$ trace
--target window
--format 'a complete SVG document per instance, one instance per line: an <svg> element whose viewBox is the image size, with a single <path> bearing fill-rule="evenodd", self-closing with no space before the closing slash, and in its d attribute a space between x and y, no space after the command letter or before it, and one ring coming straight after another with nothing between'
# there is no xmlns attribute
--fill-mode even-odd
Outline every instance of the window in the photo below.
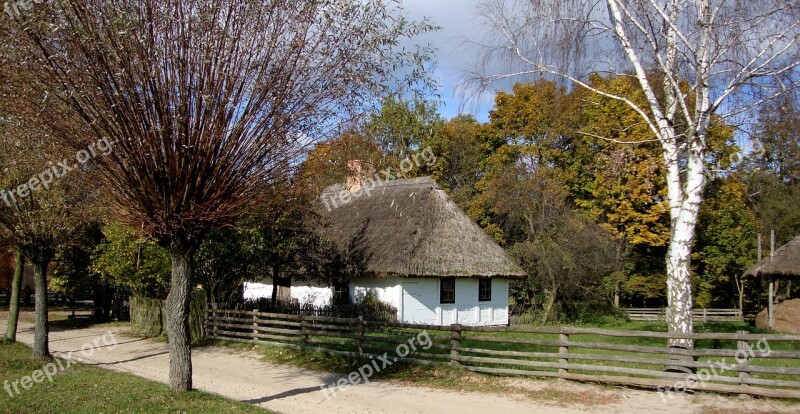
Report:
<svg viewBox="0 0 800 414"><path fill-rule="evenodd" d="M440 281L440 304L451 304L455 303L455 278L442 278Z"/></svg>
<svg viewBox="0 0 800 414"><path fill-rule="evenodd" d="M349 281L335 281L333 284L333 303L337 305L350 304L350 286Z"/></svg>
<svg viewBox="0 0 800 414"><path fill-rule="evenodd" d="M491 301L491 278L480 278L479 281L479 301Z"/></svg>

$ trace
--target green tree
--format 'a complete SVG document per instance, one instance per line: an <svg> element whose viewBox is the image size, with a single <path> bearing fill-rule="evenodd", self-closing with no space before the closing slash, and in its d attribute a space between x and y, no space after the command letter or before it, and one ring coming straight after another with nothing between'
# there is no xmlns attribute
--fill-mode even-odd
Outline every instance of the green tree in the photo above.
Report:
<svg viewBox="0 0 800 414"><path fill-rule="evenodd" d="M759 112L754 132L759 144L754 150L756 157L756 164L778 177L780 182L790 185L796 185L800 180L800 134L800 107L797 96L793 94L786 94L766 104Z"/></svg>
<svg viewBox="0 0 800 414"><path fill-rule="evenodd" d="M427 141L437 134L442 122L434 103L420 99L405 100L391 95L384 99L378 111L370 114L360 129L363 135L375 141L391 166L396 166L404 159L410 157L415 151L419 150L422 143Z"/></svg>
<svg viewBox="0 0 800 414"><path fill-rule="evenodd" d="M743 310L745 293L741 277L748 266L755 262L757 222L754 211L748 205L747 186L736 174L710 182L708 190L710 194L706 199L701 211L695 250L693 257L695 293L696 303L701 307L728 307L735 306Z"/></svg>
<svg viewBox="0 0 800 414"><path fill-rule="evenodd" d="M296 187L303 187L308 194L319 194L327 187L334 184L345 182L348 175L348 160L360 160L369 162L376 168L384 164L384 157L376 142L371 138L358 133L345 133L325 142L319 143L310 151L298 170L296 183Z"/></svg>
<svg viewBox="0 0 800 414"><path fill-rule="evenodd" d="M479 123L474 117L467 115L462 115L447 121L442 125L440 133L435 135L424 141L423 145L429 146L437 157L434 165L429 168L430 173L438 183L444 187L457 204L466 209L469 202L476 194L476 185L480 179L485 166L485 160L494 152L498 140L490 135L488 127Z"/></svg>
<svg viewBox="0 0 800 414"><path fill-rule="evenodd" d="M208 303L233 305L239 301L241 294L240 288L245 280L252 277L250 271L252 266L250 263L255 259L248 255L249 251L248 246L243 245L242 230L238 227L214 228L209 232L195 255L197 280L202 286Z"/></svg>
<svg viewBox="0 0 800 414"><path fill-rule="evenodd" d="M99 275L103 282L112 286L122 292L130 292L132 295L164 299L167 295L169 287L170 265L168 252L155 242L144 238L133 229L119 222L111 222L102 227L103 240L93 252L91 260L91 271Z"/></svg>
<svg viewBox="0 0 800 414"><path fill-rule="evenodd" d="M68 246L57 253L54 259L52 270L53 277L50 282L50 290L57 291L75 296L89 294L94 303L96 318L106 318L110 316L112 301L116 293L111 285L107 283L95 272L91 268L91 261L92 255L103 239L103 235L100 222L90 221L77 230ZM120 311L120 305L115 308ZM117 296L117 302L121 299Z"/></svg>

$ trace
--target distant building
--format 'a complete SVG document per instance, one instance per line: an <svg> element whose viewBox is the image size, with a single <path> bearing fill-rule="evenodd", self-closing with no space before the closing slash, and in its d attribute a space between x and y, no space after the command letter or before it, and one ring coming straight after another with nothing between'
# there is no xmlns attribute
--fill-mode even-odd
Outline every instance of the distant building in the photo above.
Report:
<svg viewBox="0 0 800 414"><path fill-rule="evenodd" d="M15 260L15 255L11 247L7 245L0 245L0 291L6 292L10 290L14 272ZM32 290L34 289L33 271L29 263L26 262L23 278L20 287L23 291L26 285ZM23 299L21 295L21 300Z"/></svg>
<svg viewBox="0 0 800 414"><path fill-rule="evenodd" d="M321 237L331 241L355 263L358 271L345 286L330 286L304 282L301 286L279 287L279 296L287 295L297 302L319 305L330 304L335 293L348 295L352 301L359 301L371 290L380 300L396 308L401 322L441 325L459 323L465 325L508 325L509 280L526 276L523 271L492 238L465 214L430 177L388 181L372 181L363 178L372 176L371 171L360 164L351 166L351 176L346 184L337 184L326 189L321 196L321 213L328 223L319 230ZM245 283L244 298L270 297L274 288L271 284Z"/></svg>

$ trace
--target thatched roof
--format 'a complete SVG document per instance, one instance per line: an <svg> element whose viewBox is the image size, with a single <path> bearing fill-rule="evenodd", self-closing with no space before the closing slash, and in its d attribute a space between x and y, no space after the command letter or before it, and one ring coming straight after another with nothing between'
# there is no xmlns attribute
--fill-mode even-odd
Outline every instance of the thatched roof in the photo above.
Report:
<svg viewBox="0 0 800 414"><path fill-rule="evenodd" d="M763 259L745 271L745 276L755 276L800 277L800 236L796 238L776 250L773 257L768 257Z"/></svg>
<svg viewBox="0 0 800 414"><path fill-rule="evenodd" d="M493 239L465 214L431 178L401 179L391 181L366 183L359 196L344 204L340 197L346 186L339 184L326 188L321 197L327 208L322 208L322 214L328 221L321 231L322 235L333 242L350 257L357 257L365 273L377 276L440 277L498 277L524 277L524 272Z"/></svg>

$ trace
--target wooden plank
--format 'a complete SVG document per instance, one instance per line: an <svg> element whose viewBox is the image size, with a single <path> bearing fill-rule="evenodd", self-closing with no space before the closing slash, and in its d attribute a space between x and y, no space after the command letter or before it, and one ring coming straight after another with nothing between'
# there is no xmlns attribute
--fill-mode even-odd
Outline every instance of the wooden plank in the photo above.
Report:
<svg viewBox="0 0 800 414"><path fill-rule="evenodd" d="M333 340L329 339L317 338L309 338L307 343L312 344L322 345L337 346L357 346L358 342L354 340L347 339L340 341Z"/></svg>
<svg viewBox="0 0 800 414"><path fill-rule="evenodd" d="M300 316L287 314L270 313L254 311L232 310L209 309L205 312L212 315L217 314L231 314L253 316L257 316L270 319L285 320L300 320Z"/></svg>
<svg viewBox="0 0 800 414"><path fill-rule="evenodd" d="M376 325L366 325L368 321L365 321L366 328L364 333L385 334L401 337L409 338L414 337L423 332L427 332L429 338L436 340L450 340L450 334L444 335L436 335L424 330L417 330L403 329L388 327L382 328Z"/></svg>
<svg viewBox="0 0 800 414"><path fill-rule="evenodd" d="M580 354L570 353L565 355L571 360L589 360L615 362L637 364L660 365L675 365L684 366L690 368L703 368L720 370L720 365L716 362L706 362L686 360L680 360L665 358L649 358L596 354ZM530 358L557 359L564 358L563 354L557 353L509 351L491 350L476 348L462 348L462 353L477 353L498 356L506 356ZM741 367L736 364L730 364L724 369L727 371L745 371L781 375L800 375L800 368L779 367L752 365L748 367Z"/></svg>
<svg viewBox="0 0 800 414"><path fill-rule="evenodd" d="M503 359L461 356L458 359L463 362L467 362L500 365L523 366L539 368L548 368L572 371L589 371L610 372L624 374L661 378L671 378L677 380L685 380L690 376L684 373L668 372L661 370L653 370L603 365L583 364L531 361L511 359ZM739 384L739 377L719 376L710 375L709 381L734 383Z"/></svg>
<svg viewBox="0 0 800 414"><path fill-rule="evenodd" d="M306 316L305 319L310 321L333 322L343 324L349 324L354 325L358 323L358 318L340 318L336 317L314 316Z"/></svg>
<svg viewBox="0 0 800 414"><path fill-rule="evenodd" d="M286 341L290 342L299 340L295 337L289 337L277 335L263 334L258 334L251 332L234 332L221 330L217 330L215 333L215 337L224 337L229 336L241 338L251 338L272 339Z"/></svg>
<svg viewBox="0 0 800 414"><path fill-rule="evenodd" d="M365 326L380 326L384 327L405 328L419 330L444 331L448 332L453 330L452 326L431 325L423 324L412 324L396 322L365 321Z"/></svg>
<svg viewBox="0 0 800 414"><path fill-rule="evenodd" d="M735 357L736 350L732 349L694 349L690 350L674 348L602 343L603 342L580 342L572 341L566 342L560 341L517 339L494 337L479 337L471 336L466 341L521 344L545 346L548 347L561 347L563 346L586 349L596 349L620 351L624 351L638 353L652 353L669 355L719 357ZM800 358L800 351L773 351L768 355L759 355L758 358L778 358L793 359Z"/></svg>
<svg viewBox="0 0 800 414"><path fill-rule="evenodd" d="M256 330L260 332L276 333L281 334L300 336L301 330L289 329L285 329L275 328L260 326L256 327L252 325L233 324L223 323L217 322L206 326L217 328L229 328L247 330L251 331Z"/></svg>
<svg viewBox="0 0 800 414"><path fill-rule="evenodd" d="M261 318L256 321L260 324L269 325L293 326L300 327L302 323L291 321L285 321L265 318ZM224 321L249 322L253 322L252 316L247 318L243 317L231 317L211 316L205 317L206 321Z"/></svg>
<svg viewBox="0 0 800 414"><path fill-rule="evenodd" d="M661 339L728 340L735 341L739 340L754 341L764 339L770 342L775 341L800 341L800 335L766 334L711 333L694 333L688 334L661 332L618 330L612 330L595 328L549 327L466 327L462 328L466 332L523 333L549 334L592 335L614 337L631 337Z"/></svg>
<svg viewBox="0 0 800 414"><path fill-rule="evenodd" d="M365 336L366 341L372 341L388 343L400 345L401 344L408 344L408 340L401 340L390 338L379 337L373 336ZM445 344L432 342L430 347L445 350L450 350L451 348L450 344ZM420 347L419 344L415 344L415 346Z"/></svg>

